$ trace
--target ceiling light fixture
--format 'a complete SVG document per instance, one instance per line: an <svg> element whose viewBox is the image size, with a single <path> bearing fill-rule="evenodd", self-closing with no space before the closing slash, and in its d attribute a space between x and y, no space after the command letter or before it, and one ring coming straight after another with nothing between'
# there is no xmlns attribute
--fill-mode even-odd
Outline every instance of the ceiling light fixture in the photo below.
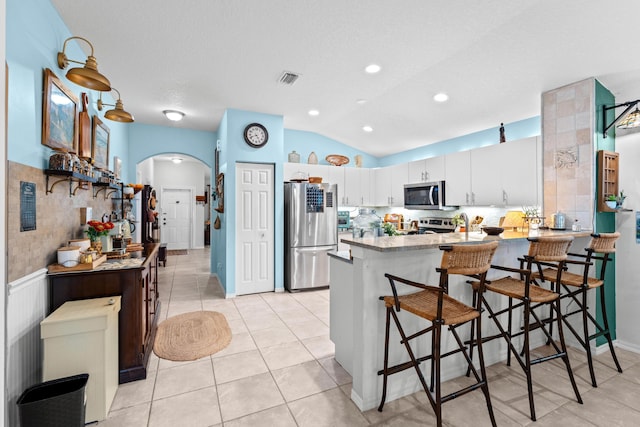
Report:
<svg viewBox="0 0 640 427"><path fill-rule="evenodd" d="M177 157L174 157L171 159L174 164L178 164L182 162L182 159Z"/></svg>
<svg viewBox="0 0 640 427"><path fill-rule="evenodd" d="M448 100L449 98L449 96L445 93L441 92L434 95L433 99L437 102L444 102Z"/></svg>
<svg viewBox="0 0 640 427"><path fill-rule="evenodd" d="M607 133L611 127L617 124L617 128L626 129L640 127L640 111L638 107L639 100L619 104L608 107L603 105L603 120L602 122L604 127L603 132L603 138L607 138ZM617 109L615 108L626 107L624 111L614 119L611 123L607 125L607 111ZM629 113L635 105L635 111Z"/></svg>
<svg viewBox="0 0 640 427"><path fill-rule="evenodd" d="M365 72L369 74L374 74L378 73L381 69L381 68L379 65L375 64L371 64L366 67L365 68Z"/></svg>
<svg viewBox="0 0 640 427"><path fill-rule="evenodd" d="M163 110L163 113L166 117L168 119L171 121L180 121L184 118L185 114L183 112L175 110Z"/></svg>
<svg viewBox="0 0 640 427"><path fill-rule="evenodd" d="M369 133L372 132L373 132L373 128L370 126L367 125L363 126L362 130Z"/></svg>
<svg viewBox="0 0 640 427"><path fill-rule="evenodd" d="M97 109L101 112L104 106L114 106L115 108L106 112L104 116L105 118L113 121L129 123L135 121L132 115L124 110L122 101L120 98L120 94L118 90L114 88L110 88L118 94L118 98L115 104L107 104L102 102L102 92L97 103Z"/></svg>
<svg viewBox="0 0 640 427"><path fill-rule="evenodd" d="M67 79L81 86L94 90L109 92L112 89L109 81L105 76L98 72L96 59L93 55L94 51L92 44L87 40L81 37L73 36L64 41L62 52L58 52L57 57L57 62L60 69L64 69L68 66L70 62L84 65L84 67L71 68L66 75ZM85 42L91 47L91 52L85 62L68 59L65 53L67 42L73 39L77 39Z"/></svg>
<svg viewBox="0 0 640 427"><path fill-rule="evenodd" d="M312 109L308 111L308 114L311 116L318 116L320 114L318 110L314 109Z"/></svg>
<svg viewBox="0 0 640 427"><path fill-rule="evenodd" d="M357 99L356 102L357 104L362 105L366 103L368 101L365 99Z"/></svg>

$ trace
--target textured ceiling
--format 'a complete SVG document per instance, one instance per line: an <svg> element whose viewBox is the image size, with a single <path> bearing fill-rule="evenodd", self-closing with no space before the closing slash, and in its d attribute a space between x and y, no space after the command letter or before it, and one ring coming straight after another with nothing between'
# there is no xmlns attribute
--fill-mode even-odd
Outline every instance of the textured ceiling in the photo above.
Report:
<svg viewBox="0 0 640 427"><path fill-rule="evenodd" d="M135 115L136 122L215 131L225 109L231 108L283 115L285 128L314 131L378 157L539 115L541 92L594 76L614 93L620 102L640 98L640 56L634 53L640 4L637 0L621 0L613 3L579 0L546 0L530 1L486 0L427 1L423 0L187 0L179 2L159 2L155 0L51 0L73 35L87 37L93 44L100 69L120 92L126 109ZM165 109L184 110L186 118L178 124L169 123L160 112ZM277 81L283 70L302 74L294 86L281 86ZM450 94L449 102L437 105L431 98L440 90ZM382 72L367 76L362 69L371 62L382 66ZM311 108L320 110L320 116L310 117L307 113ZM362 125L373 126L373 133L363 133Z"/></svg>

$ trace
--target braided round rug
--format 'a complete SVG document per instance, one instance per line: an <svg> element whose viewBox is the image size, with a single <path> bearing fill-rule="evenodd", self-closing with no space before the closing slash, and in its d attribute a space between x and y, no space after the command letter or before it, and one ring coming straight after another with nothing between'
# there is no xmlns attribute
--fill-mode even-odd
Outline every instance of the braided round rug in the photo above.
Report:
<svg viewBox="0 0 640 427"><path fill-rule="evenodd" d="M175 361L192 361L215 353L225 348L231 342L231 331L224 315L218 312L210 311L197 311L178 315L167 319L158 325L153 351L159 358Z"/></svg>

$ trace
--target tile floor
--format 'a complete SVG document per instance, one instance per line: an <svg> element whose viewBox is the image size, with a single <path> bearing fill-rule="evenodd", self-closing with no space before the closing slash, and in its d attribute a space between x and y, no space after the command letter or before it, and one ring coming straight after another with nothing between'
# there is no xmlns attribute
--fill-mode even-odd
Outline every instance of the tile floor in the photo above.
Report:
<svg viewBox="0 0 640 427"><path fill-rule="evenodd" d="M435 425L435 418L424 394L418 393L386 404L382 414L374 410L361 413L350 399L350 377L333 359L333 345L329 339L329 294L327 290L296 293L274 293L246 296L226 300L209 274L209 250L190 250L188 255L168 256L167 267L160 267L161 319L193 310L212 310L224 313L233 332L232 343L221 352L194 362L171 362L151 356L148 379L120 385L108 418L98 426L225 426L358 426L362 425L399 426ZM590 387L585 357L578 351L571 351L572 362L584 403L580 405L575 402L564 370L556 361L537 365L534 374L538 422L532 423L529 418L525 380L519 367L508 367L499 362L488 369L490 388L498 426L640 426L640 354L617 350L625 373L617 374L608 353L598 356L596 365L599 388ZM446 426L490 426L483 395L479 392L473 392L444 405L443 414ZM447 385L455 385L468 379L464 377L452 381Z"/></svg>

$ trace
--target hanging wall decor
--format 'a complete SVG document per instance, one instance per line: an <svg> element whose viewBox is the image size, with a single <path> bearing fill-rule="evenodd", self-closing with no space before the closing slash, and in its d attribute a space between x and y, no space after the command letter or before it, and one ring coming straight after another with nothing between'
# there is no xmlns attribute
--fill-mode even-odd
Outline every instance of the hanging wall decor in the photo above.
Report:
<svg viewBox="0 0 640 427"><path fill-rule="evenodd" d="M109 141L110 133L109 129L95 114L93 117L92 130L92 158L95 166L100 168L107 169L109 168Z"/></svg>
<svg viewBox="0 0 640 427"><path fill-rule="evenodd" d="M54 149L60 149L64 151L77 151L78 127L78 99L70 90L66 88L53 72L49 69L45 69L44 76L43 114L42 127L42 144Z"/></svg>
<svg viewBox="0 0 640 427"><path fill-rule="evenodd" d="M216 211L220 213L224 213L224 173L220 173L217 175L216 182L216 192L218 196L218 205L215 209Z"/></svg>

